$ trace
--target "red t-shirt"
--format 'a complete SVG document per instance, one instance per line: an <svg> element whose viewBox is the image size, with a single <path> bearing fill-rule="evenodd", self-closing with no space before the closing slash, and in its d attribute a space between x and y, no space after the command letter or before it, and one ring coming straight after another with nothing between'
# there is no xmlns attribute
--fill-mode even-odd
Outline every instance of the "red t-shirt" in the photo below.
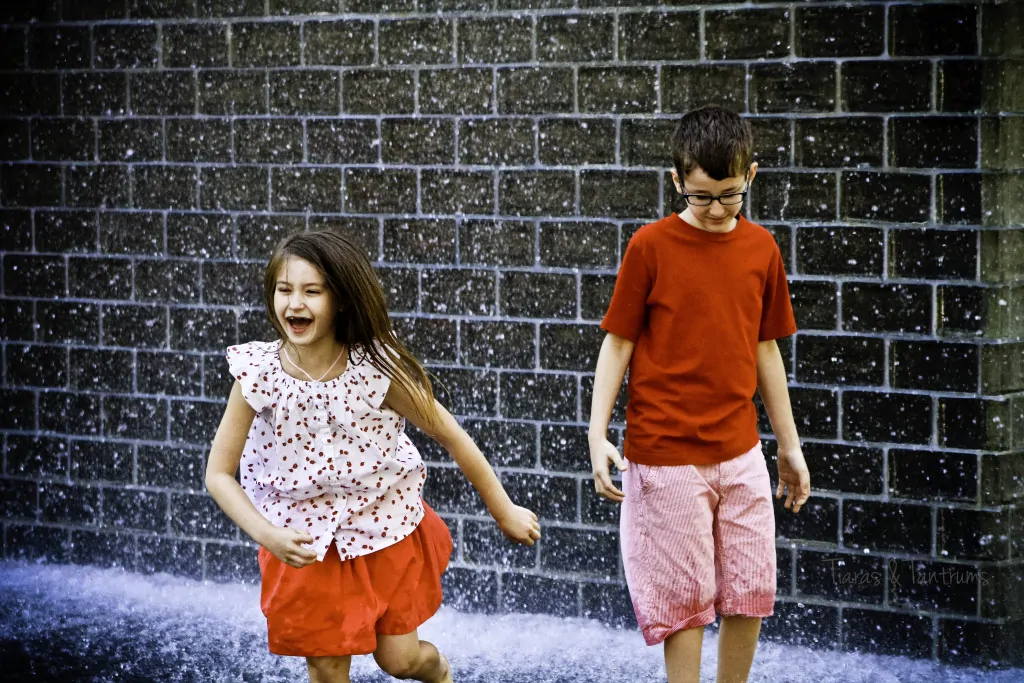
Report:
<svg viewBox="0 0 1024 683"><path fill-rule="evenodd" d="M651 465L713 464L741 455L755 446L759 438L756 410L752 400L757 388L757 343L794 334L796 330L781 253L771 233L740 216L735 228L727 233L712 233L693 227L674 214L639 229L628 243L610 305L601 325L604 330L635 342L629 373L625 457L630 461Z"/></svg>

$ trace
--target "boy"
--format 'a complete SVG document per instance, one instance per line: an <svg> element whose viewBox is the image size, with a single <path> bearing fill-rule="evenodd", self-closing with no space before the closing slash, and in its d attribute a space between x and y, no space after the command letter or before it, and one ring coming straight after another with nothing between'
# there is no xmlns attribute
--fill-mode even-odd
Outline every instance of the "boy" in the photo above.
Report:
<svg viewBox="0 0 1024 683"><path fill-rule="evenodd" d="M703 629L720 615L718 683L746 682L756 647L762 617L772 615L776 580L774 515L768 471L761 449L753 396L759 390L778 444L779 496L788 488L785 507L797 513L810 494L809 476L792 415L784 366L775 340L796 332L781 255L771 234L738 214L756 173L749 124L733 112L711 106L684 115L673 136L673 181L688 205L682 216L674 214L639 229L628 244L602 328L607 332L597 363L589 436L592 469L597 493L623 505L620 531L624 570L637 619L649 646L663 641L669 683L698 683ZM627 366L630 370L625 461L606 437L612 409ZM609 460L623 470L623 491L610 481Z"/></svg>

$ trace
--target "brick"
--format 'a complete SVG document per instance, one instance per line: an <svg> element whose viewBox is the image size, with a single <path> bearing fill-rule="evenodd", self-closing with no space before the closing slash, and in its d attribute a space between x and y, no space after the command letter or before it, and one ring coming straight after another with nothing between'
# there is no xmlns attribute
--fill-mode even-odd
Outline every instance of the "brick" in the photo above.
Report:
<svg viewBox="0 0 1024 683"><path fill-rule="evenodd" d="M67 473L67 460L68 446L65 438L23 436L19 435L8 435L5 450L7 465L7 472L22 477L65 477Z"/></svg>
<svg viewBox="0 0 1024 683"><path fill-rule="evenodd" d="M37 211L35 219L35 236L36 250L40 252L96 252L98 240L96 212L88 211L67 211L57 212Z"/></svg>
<svg viewBox="0 0 1024 683"><path fill-rule="evenodd" d="M432 363L455 364L457 353L457 323L453 320L417 318L393 318L392 323L397 337L417 359L424 363ZM444 453L443 449L437 449Z"/></svg>
<svg viewBox="0 0 1024 683"><path fill-rule="evenodd" d="M796 575L797 594L820 599L857 603L882 604L886 587L885 576L885 559L881 557L801 550L798 555Z"/></svg>
<svg viewBox="0 0 1024 683"><path fill-rule="evenodd" d="M36 482L2 479L0 483L0 513L7 519L26 519L34 522L37 506L37 486Z"/></svg>
<svg viewBox="0 0 1024 683"><path fill-rule="evenodd" d="M100 212L99 239L100 250L107 254L164 255L164 220L162 214L154 212ZM122 298L129 298L128 292ZM83 263L82 273L87 264Z"/></svg>
<svg viewBox="0 0 1024 683"><path fill-rule="evenodd" d="M540 330L540 360L542 368L582 371L588 371L595 366L604 334L598 326L584 325L542 324Z"/></svg>
<svg viewBox="0 0 1024 683"><path fill-rule="evenodd" d="M620 525L621 506L612 502L596 493L592 480L583 480L581 484L581 501L582 522L589 524L597 524L616 527ZM621 489L621 481L619 476L613 469L613 483Z"/></svg>
<svg viewBox="0 0 1024 683"><path fill-rule="evenodd" d="M198 542L159 537L139 536L136 540L138 551L137 570L148 574L161 572L185 577L194 581L202 580L202 545Z"/></svg>
<svg viewBox="0 0 1024 683"><path fill-rule="evenodd" d="M613 57L615 41L614 30L614 16L596 14L594 15L542 16L537 18L537 59L541 62L565 62L610 61Z"/></svg>
<svg viewBox="0 0 1024 683"><path fill-rule="evenodd" d="M501 399L502 415L522 419L571 421L576 419L576 400L577 392L575 378L571 375L537 374L520 374L505 374L501 376Z"/></svg>
<svg viewBox="0 0 1024 683"><path fill-rule="evenodd" d="M380 21L378 28L378 56L381 64L439 64L452 63L454 59L454 39L453 22L445 19L402 19Z"/></svg>
<svg viewBox="0 0 1024 683"><path fill-rule="evenodd" d="M269 15L303 15L325 13L335 13L339 11L339 0L271 0L269 4Z"/></svg>
<svg viewBox="0 0 1024 683"><path fill-rule="evenodd" d="M751 65L750 107L752 112L762 113L783 112L828 112L834 110L836 99L836 72L833 62L799 62L792 64L759 64Z"/></svg>
<svg viewBox="0 0 1024 683"><path fill-rule="evenodd" d="M198 264L186 263L179 261L155 260L138 260L135 266L135 298L139 301L170 303L199 303L200 297Z"/></svg>
<svg viewBox="0 0 1024 683"><path fill-rule="evenodd" d="M815 389L799 387L792 387L789 392L798 430L801 435L811 438L835 438L837 433L838 396L836 390L826 389ZM771 433L770 424L765 418L761 427L762 433Z"/></svg>
<svg viewBox="0 0 1024 683"><path fill-rule="evenodd" d="M1000 394L1013 392L1024 389L1024 343L1003 343L992 345L986 345L981 348L982 354L982 380L981 389L984 394Z"/></svg>
<svg viewBox="0 0 1024 683"><path fill-rule="evenodd" d="M737 59L766 59L786 57L790 54L790 9L745 9L740 10L709 12L705 13L705 51L708 60Z"/></svg>
<svg viewBox="0 0 1024 683"><path fill-rule="evenodd" d="M303 131L301 122L292 120L237 119L234 122L235 160L242 163L292 163L302 161L303 153Z"/></svg>
<svg viewBox="0 0 1024 683"><path fill-rule="evenodd" d="M539 127L539 151L540 159L543 164L556 166L575 165L612 164L615 160L615 121L603 119L576 120L550 119L541 121Z"/></svg>
<svg viewBox="0 0 1024 683"><path fill-rule="evenodd" d="M776 534L779 539L816 541L833 544L838 543L838 501L834 499L812 497L801 509L800 514L794 514L783 508L783 499L774 499L776 522Z"/></svg>
<svg viewBox="0 0 1024 683"><path fill-rule="evenodd" d="M493 75L489 69L434 69L420 71L419 96L419 111L424 114L486 114L492 112Z"/></svg>
<svg viewBox="0 0 1024 683"><path fill-rule="evenodd" d="M229 62L229 50L226 26L215 24L173 24L164 26L162 30L163 41L162 58L164 66L171 68L198 68L227 67Z"/></svg>
<svg viewBox="0 0 1024 683"><path fill-rule="evenodd" d="M381 281L383 290L388 304L389 311L417 311L419 299L419 271L406 268L378 268L376 271Z"/></svg>
<svg viewBox="0 0 1024 683"><path fill-rule="evenodd" d="M647 113L655 110L657 103L657 82L654 69L644 67L595 68L585 67L579 69L579 111L591 113Z"/></svg>
<svg viewBox="0 0 1024 683"><path fill-rule="evenodd" d="M262 286L263 264L237 263L218 263L214 264L205 264L203 270L203 297L206 303L232 306L247 305L256 306L262 302Z"/></svg>
<svg viewBox="0 0 1024 683"><path fill-rule="evenodd" d="M575 211L575 182L574 173L567 171L551 171L525 172L500 172L499 177L499 213L507 215L572 215Z"/></svg>
<svg viewBox="0 0 1024 683"><path fill-rule="evenodd" d="M199 185L200 199L200 208L205 209L234 210L255 210L268 208L268 169L254 166L233 166L231 167L205 167L201 168Z"/></svg>
<svg viewBox="0 0 1024 683"><path fill-rule="evenodd" d="M526 369L535 367L537 346L535 325L528 323L476 321L465 321L460 323L461 337L461 351L460 362L469 366L481 367L516 368Z"/></svg>
<svg viewBox="0 0 1024 683"><path fill-rule="evenodd" d="M459 257L461 263L500 266L532 265L535 261L536 230L532 223L524 221L467 221L462 222L459 228Z"/></svg>
<svg viewBox="0 0 1024 683"><path fill-rule="evenodd" d="M342 120L328 119L321 120L312 119L307 122L307 151L310 163L320 164L378 163L380 140L377 121L370 119L346 119ZM301 128L298 135L301 142ZM299 150L301 156L301 146Z"/></svg>
<svg viewBox="0 0 1024 683"><path fill-rule="evenodd" d="M159 49L157 27L152 25L98 25L93 27L93 41L94 67L102 69L131 69L157 66Z"/></svg>
<svg viewBox="0 0 1024 683"><path fill-rule="evenodd" d="M646 12L619 15L618 38L620 60L629 61L696 60L699 56L699 14L695 12L682 12L664 13Z"/></svg>
<svg viewBox="0 0 1024 683"><path fill-rule="evenodd" d="M16 210L0 209L0 237L1 235L6 252L23 251L31 251L33 238L32 216L29 210Z"/></svg>
<svg viewBox="0 0 1024 683"><path fill-rule="evenodd" d="M891 285L860 283L844 283L842 289L844 329L854 331L877 332L911 332L921 334L929 333L931 326L931 287L923 285Z"/></svg>
<svg viewBox="0 0 1024 683"><path fill-rule="evenodd" d="M63 75L63 114L67 116L81 115L118 116L126 113L128 96L127 77L124 73L100 72L71 72Z"/></svg>
<svg viewBox="0 0 1024 683"><path fill-rule="evenodd" d="M39 483L39 493L40 521L47 522L69 523L87 526L97 525L100 509L99 489L91 487L53 483Z"/></svg>
<svg viewBox="0 0 1024 683"><path fill-rule="evenodd" d="M70 532L65 529L34 526L23 526L11 524L6 528L8 549L7 556L15 559L19 559L65 563L69 562Z"/></svg>
<svg viewBox="0 0 1024 683"><path fill-rule="evenodd" d="M853 548L927 554L931 547L931 510L928 506L898 505L888 502L861 501L847 501L844 505L844 543Z"/></svg>
<svg viewBox="0 0 1024 683"><path fill-rule="evenodd" d="M0 167L0 192L4 206L38 207L43 206L60 206L62 191L61 170L59 166L27 164L11 165Z"/></svg>
<svg viewBox="0 0 1024 683"><path fill-rule="evenodd" d="M305 65L355 66L372 64L374 57L374 26L373 21L346 20L344 21L311 21L304 24L305 52Z"/></svg>
<svg viewBox="0 0 1024 683"><path fill-rule="evenodd" d="M363 169L347 168L344 172L344 206L347 213L415 213L417 188L416 175L414 171L399 169Z"/></svg>
<svg viewBox="0 0 1024 683"><path fill-rule="evenodd" d="M71 348L70 353L70 387L75 390L123 393L130 393L134 390L135 364L131 350L91 349ZM103 372L107 368L119 368L118 372Z"/></svg>
<svg viewBox="0 0 1024 683"><path fill-rule="evenodd" d="M884 50L884 35L885 11L883 6L871 6L863 7L852 6L848 7L797 7L795 18L795 53L801 57L822 57L827 58L880 56Z"/></svg>
<svg viewBox="0 0 1024 683"><path fill-rule="evenodd" d="M268 319L265 311L250 311L241 311L238 317L238 339L242 341L259 340L272 340L279 336ZM205 395L210 396L208 390Z"/></svg>
<svg viewBox="0 0 1024 683"><path fill-rule="evenodd" d="M858 61L842 63L841 76L842 107L844 111L856 112L927 111L931 104L931 64L923 61L901 61L883 62Z"/></svg>
<svg viewBox="0 0 1024 683"><path fill-rule="evenodd" d="M588 431L586 427L563 425L542 425L540 439L540 455L542 467L548 471L569 472L589 472L591 467L589 459Z"/></svg>
<svg viewBox="0 0 1024 683"><path fill-rule="evenodd" d="M537 463L536 440L536 428L533 424L519 423L503 419L501 420L464 420L462 425L494 466L521 467L533 467Z"/></svg>
<svg viewBox="0 0 1024 683"><path fill-rule="evenodd" d="M922 659L930 657L932 650L932 618L924 616L898 614L889 611L843 608L843 639L845 648L857 651L869 651L887 655L912 657Z"/></svg>
<svg viewBox="0 0 1024 683"><path fill-rule="evenodd" d="M551 318L576 318L577 285L575 276L565 274L518 272L503 272L501 280L501 309L503 314L514 317Z"/></svg>
<svg viewBox="0 0 1024 683"><path fill-rule="evenodd" d="M60 27L30 27L28 42L30 68L47 70L58 69L86 69L90 67L91 53L89 27L82 27L64 26Z"/></svg>
<svg viewBox="0 0 1024 683"><path fill-rule="evenodd" d="M359 115L402 114L413 114L415 107L415 88L412 73L408 71L369 70L345 71L343 82L343 113Z"/></svg>
<svg viewBox="0 0 1024 683"><path fill-rule="evenodd" d="M270 113L276 115L338 115L341 107L340 90L340 75L330 71L298 71L290 70L270 72L268 76L269 83Z"/></svg>
<svg viewBox="0 0 1024 683"><path fill-rule="evenodd" d="M139 445L138 450L138 484L146 486L187 490L202 490L206 455L203 450L184 447L160 446L151 446Z"/></svg>
<svg viewBox="0 0 1024 683"><path fill-rule="evenodd" d="M62 7L61 18L65 21L78 21L112 19L124 19L126 15L126 3L119 0L112 2L106 2L98 0L83 0L79 2L66 2L56 3ZM53 7L51 19L56 21L56 7Z"/></svg>
<svg viewBox="0 0 1024 683"><path fill-rule="evenodd" d="M166 121L166 131L165 144L167 161L175 162L227 162L232 160L232 138L230 121L226 120L204 118L202 119L170 119Z"/></svg>
<svg viewBox="0 0 1024 683"><path fill-rule="evenodd" d="M499 69L497 73L497 104L499 112L505 114L526 114L571 113L574 107L574 82L572 69L563 68L527 68Z"/></svg>
<svg viewBox="0 0 1024 683"><path fill-rule="evenodd" d="M121 490L110 488L104 490L102 505L103 513L103 528L129 529L158 532L166 531L168 524L168 504L166 494L137 490Z"/></svg>
<svg viewBox="0 0 1024 683"><path fill-rule="evenodd" d="M795 160L797 165L813 167L834 167L881 166L883 162L884 124L881 118L852 117L848 118L811 119L797 120L795 124Z"/></svg>
<svg viewBox="0 0 1024 683"><path fill-rule="evenodd" d="M582 413L581 418L585 421L589 419L593 395L593 377L587 376L583 376L580 381L581 389L581 403ZM619 391L616 401L613 405L612 418L611 422L615 425L625 425L625 407L628 399L626 382L622 384Z"/></svg>
<svg viewBox="0 0 1024 683"><path fill-rule="evenodd" d="M885 347L883 339L840 336L799 335L796 341L797 351L796 377L800 382L835 385L882 385L885 378Z"/></svg>
<svg viewBox="0 0 1024 683"><path fill-rule="evenodd" d="M412 262L423 263L454 263L456 250L456 228L454 220L389 220L384 223L383 243L385 260L404 263Z"/></svg>
<svg viewBox="0 0 1024 683"><path fill-rule="evenodd" d="M288 22L272 22L268 23L237 23L232 25L232 64L237 67L264 67L297 66L301 60L300 24Z"/></svg>
<svg viewBox="0 0 1024 683"><path fill-rule="evenodd" d="M493 214L495 210L494 189L494 174L489 172L431 171L425 170L421 173L421 203L424 213L455 214Z"/></svg>
<svg viewBox="0 0 1024 683"><path fill-rule="evenodd" d="M800 273L836 275L840 274L855 275L872 275L881 276L883 269L884 235L882 229L860 228L847 228L797 228L797 266Z"/></svg>
<svg viewBox="0 0 1024 683"><path fill-rule="evenodd" d="M331 168L293 168L275 168L271 170L272 200L273 210L298 212L305 211L327 212L332 213L340 211L341 205L341 175L339 169Z"/></svg>
<svg viewBox="0 0 1024 683"><path fill-rule="evenodd" d="M528 62L532 60L533 22L527 17L505 17L493 18L489 17L460 20L458 26L458 59L461 64L494 64Z"/></svg>
<svg viewBox="0 0 1024 683"><path fill-rule="evenodd" d="M204 577L208 580L246 584L257 584L261 581L257 559L257 549L246 545L207 543L205 547L205 562L206 572Z"/></svg>
<svg viewBox="0 0 1024 683"><path fill-rule="evenodd" d="M569 477L502 472L501 480L511 499L535 512L541 520L572 522L576 520L578 482L575 478Z"/></svg>
<svg viewBox="0 0 1024 683"><path fill-rule="evenodd" d="M942 112L974 112L982 109L984 102L984 87L985 65L983 61L965 60L941 60L937 66L936 93L936 108Z"/></svg>
<svg viewBox="0 0 1024 683"><path fill-rule="evenodd" d="M97 147L99 161L155 161L163 159L163 136L161 122L157 120L139 119L125 119L121 120L105 120L97 123L98 140Z"/></svg>
<svg viewBox="0 0 1024 683"><path fill-rule="evenodd" d="M891 383L893 387L903 389L919 389L941 391L976 392L979 386L979 347L973 344L951 344L943 342L920 342L893 340L890 347Z"/></svg>
<svg viewBox="0 0 1024 683"><path fill-rule="evenodd" d="M658 212L659 179L657 174L644 171L582 171L580 175L580 205L582 214L593 216L635 217L654 218Z"/></svg>
<svg viewBox="0 0 1024 683"><path fill-rule="evenodd" d="M1011 402L1007 400L987 400L941 397L938 401L938 441L940 445L950 448L1003 451L1012 448L1014 419Z"/></svg>
<svg viewBox="0 0 1024 683"><path fill-rule="evenodd" d="M3 299L0 303L0 337L8 341L35 341L35 324L33 318L33 302L29 300Z"/></svg>
<svg viewBox="0 0 1024 683"><path fill-rule="evenodd" d="M927 168L975 168L978 163L978 121L967 118L923 117L899 117L891 119L889 127L889 162L892 166Z"/></svg>
<svg viewBox="0 0 1024 683"><path fill-rule="evenodd" d="M528 119L513 119L504 118L500 119L460 120L458 134L458 154L460 163L474 165L526 165L534 163L535 153L535 132L534 123Z"/></svg>
<svg viewBox="0 0 1024 683"><path fill-rule="evenodd" d="M752 184L753 196L751 203L752 214L755 220L809 220L834 221L836 216L836 178L834 174L806 172L793 173L787 172L767 172L759 174L756 182Z"/></svg>
<svg viewBox="0 0 1024 683"><path fill-rule="evenodd" d="M803 451L810 471L814 473L814 487L821 490L870 495L878 495L882 493L884 480L883 469L883 449L841 445L824 442L804 442Z"/></svg>
<svg viewBox="0 0 1024 683"><path fill-rule="evenodd" d="M131 571L135 571L135 537L125 533L72 530L70 534L69 551L69 560L71 564L87 565Z"/></svg>
<svg viewBox="0 0 1024 683"><path fill-rule="evenodd" d="M520 612L532 614L544 614L559 617L578 617L578 590L576 581L552 579L534 575L506 573L503 577L501 607L503 611Z"/></svg>
<svg viewBox="0 0 1024 683"><path fill-rule="evenodd" d="M109 437L129 439L164 440L167 434L167 404L165 400L141 399L136 396L128 397L112 397L108 396L103 398L104 434Z"/></svg>
<svg viewBox="0 0 1024 683"><path fill-rule="evenodd" d="M612 223L574 223L560 222L558 223L542 223L540 233L540 243L541 265L566 268L597 268L614 269L618 262L618 228Z"/></svg>
<svg viewBox="0 0 1024 683"><path fill-rule="evenodd" d="M224 411L222 403L218 402L198 401L172 401L170 413L170 440L176 442L199 445L204 445L210 442L216 432Z"/></svg>
<svg viewBox="0 0 1024 683"><path fill-rule="evenodd" d="M218 116L266 114L268 110L267 81L267 73L263 70L232 70L201 71L198 76L198 113Z"/></svg>
<svg viewBox="0 0 1024 683"><path fill-rule="evenodd" d="M943 336L987 336L990 330L997 331L1005 327L1004 306L992 306L1000 297L1000 291L976 286L939 285L937 289L937 300L938 318L936 322L938 333Z"/></svg>
<svg viewBox="0 0 1024 683"><path fill-rule="evenodd" d="M12 161L28 159L30 155L30 127L28 121L9 119L1 119L0 124L0 158Z"/></svg>
<svg viewBox="0 0 1024 683"><path fill-rule="evenodd" d="M486 514L486 509L481 500L467 480L458 469L450 467L432 467L428 475L424 492L424 498L430 501L431 506L440 513Z"/></svg>
<svg viewBox="0 0 1024 683"><path fill-rule="evenodd" d="M1014 643L1020 638L1019 629L1014 627L1014 621L1008 624L967 621L954 619L939 619L938 648L938 657L940 661L962 666L990 666L994 661L1006 666L1018 666L1021 658Z"/></svg>
<svg viewBox="0 0 1024 683"><path fill-rule="evenodd" d="M87 303L40 302L36 306L36 321L39 341L51 343L66 343L99 344L99 312L97 306Z"/></svg>
<svg viewBox="0 0 1024 683"><path fill-rule="evenodd" d="M127 168L118 166L94 166L68 166L65 172L65 193L66 203L70 206L104 208L127 208L130 184Z"/></svg>
<svg viewBox="0 0 1024 683"><path fill-rule="evenodd" d="M676 120L629 119L624 117L621 124L620 143L620 158L623 166L651 166L663 168L671 165L671 151L669 146L672 134L678 124Z"/></svg>
<svg viewBox="0 0 1024 683"><path fill-rule="evenodd" d="M885 394L866 392L846 392L843 397L843 438L848 440L882 442L928 444L931 436L932 401L930 396L891 393Z"/></svg>
<svg viewBox="0 0 1024 683"><path fill-rule="evenodd" d="M381 127L382 159L385 164L450 164L454 162L454 121L440 119L389 119L382 120Z"/></svg>
<svg viewBox="0 0 1024 683"><path fill-rule="evenodd" d="M895 56L954 55L973 55L978 53L978 8L973 5L956 5L924 6L895 6L890 12L889 50ZM925 25L929 30L921 30Z"/></svg>
<svg viewBox="0 0 1024 683"><path fill-rule="evenodd" d="M26 65L25 59L26 55L27 33L24 28L5 27L0 32L0 68L7 70L23 70Z"/></svg>
<svg viewBox="0 0 1024 683"><path fill-rule="evenodd" d="M32 158L41 161L92 161L96 155L96 134L91 121L75 119L40 119L31 121Z"/></svg>
<svg viewBox="0 0 1024 683"><path fill-rule="evenodd" d="M766 166L791 166L790 160L793 147L790 121L783 119L765 119L759 118L749 120L753 134L754 142L754 161ZM663 143L661 147L661 157L665 156ZM661 140L670 140L669 135L665 135Z"/></svg>
<svg viewBox="0 0 1024 683"><path fill-rule="evenodd" d="M618 552L619 540L617 532L573 529L556 527L547 530L540 543L541 567L546 570L565 573L584 574L606 578L614 578L618 570Z"/></svg>
<svg viewBox="0 0 1024 683"><path fill-rule="evenodd" d="M842 176L842 193L841 216L847 218L910 223L927 221L930 215L931 183L929 176L894 173L844 172Z"/></svg>
<svg viewBox="0 0 1024 683"><path fill-rule="evenodd" d="M978 455L938 451L906 450L894 449L889 451L889 471L888 478L890 495L913 499L970 502L976 502L980 475Z"/></svg>
<svg viewBox="0 0 1024 683"><path fill-rule="evenodd" d="M497 609L497 596L498 590L496 573L491 571L480 571L459 567L449 567L441 577L445 604L459 610L470 611L476 613L491 613Z"/></svg>
<svg viewBox="0 0 1024 683"><path fill-rule="evenodd" d="M27 256L7 254L3 257L5 296L57 297L65 294L65 265L63 257L51 256Z"/></svg>
<svg viewBox="0 0 1024 683"><path fill-rule="evenodd" d="M370 261L379 261L381 229L379 220L374 218L343 218L311 216L309 220L309 230L327 229L338 233L363 250ZM279 226L281 228L263 238L263 248L250 249L250 255L259 258L268 259L276 242L290 232L301 231L301 217L296 217L296 225L290 229L287 222L283 223L278 220L259 219L270 229Z"/></svg>
<svg viewBox="0 0 1024 683"><path fill-rule="evenodd" d="M133 195L136 207L151 209L195 209L197 202L198 173L195 169L176 166L138 166L133 169Z"/></svg>
<svg viewBox="0 0 1024 683"><path fill-rule="evenodd" d="M971 559L996 561L1010 559L1010 521L1008 512L997 512L952 508L942 508L937 511L936 526L936 553L942 556L957 559Z"/></svg>
<svg viewBox="0 0 1024 683"><path fill-rule="evenodd" d="M530 568L537 566L537 547L528 547L510 543L492 521L480 522L467 519L464 523L464 555L467 563L481 565L496 565L501 567Z"/></svg>
<svg viewBox="0 0 1024 683"><path fill-rule="evenodd" d="M175 353L162 353L138 352L138 389L141 393L183 396L197 396L201 393L202 361L200 356Z"/></svg>
<svg viewBox="0 0 1024 683"><path fill-rule="evenodd" d="M978 614L978 581L981 577L978 570L969 565L948 563L904 560L896 562L890 570L889 598L892 605L905 609L918 609L922 611L956 613L972 616Z"/></svg>
<svg viewBox="0 0 1024 683"><path fill-rule="evenodd" d="M61 110L61 82L58 74L31 74L18 73L0 75L0 92L4 93L3 105L0 109L1 115L26 116L40 115L47 116L58 116ZM71 101L65 104L65 114L80 113L75 111L68 111L68 107L74 108L75 101L71 97Z"/></svg>
<svg viewBox="0 0 1024 683"><path fill-rule="evenodd" d="M88 481L102 481L120 484L129 484L133 482L134 450L132 444L97 441L71 440L69 449L70 477L75 480Z"/></svg>
<svg viewBox="0 0 1024 683"><path fill-rule="evenodd" d="M978 259L977 233L973 231L908 230L890 230L889 235L889 272L891 276L936 279L975 279Z"/></svg>
<svg viewBox="0 0 1024 683"><path fill-rule="evenodd" d="M232 539L237 537L237 527L220 509L210 496L204 494L172 494L170 498L171 533L187 537Z"/></svg>
<svg viewBox="0 0 1024 683"><path fill-rule="evenodd" d="M191 72L175 71L159 71L161 72L133 73L129 77L130 109L134 114L151 115L191 115L197 111L197 92L195 75Z"/></svg>
<svg viewBox="0 0 1024 683"><path fill-rule="evenodd" d="M0 413L0 426L6 429L29 430L36 429L37 418L36 413L36 392L18 391L11 389L0 389L0 398L2 398L7 409Z"/></svg>
<svg viewBox="0 0 1024 683"><path fill-rule="evenodd" d="M463 315L492 316L496 314L495 274L489 271L467 270L424 270L422 277L422 307L425 312L454 315Z"/></svg>

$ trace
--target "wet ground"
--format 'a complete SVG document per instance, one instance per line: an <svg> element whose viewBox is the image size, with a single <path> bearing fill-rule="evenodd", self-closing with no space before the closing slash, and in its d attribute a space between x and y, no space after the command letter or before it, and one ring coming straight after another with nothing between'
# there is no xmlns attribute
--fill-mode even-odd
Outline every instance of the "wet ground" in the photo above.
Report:
<svg viewBox="0 0 1024 683"><path fill-rule="evenodd" d="M280 683L306 680L303 661L270 655L266 648L266 635L256 587L196 582L162 575L142 576L116 570L0 562L0 682L33 681L72 683L120 681ZM493 616L465 614L445 608L420 630L450 655L456 681L463 683L651 683L665 680L660 648L647 648L637 632L604 628L592 621L518 615ZM750 682L823 683L1005 683L1024 681L1023 670L990 672L955 668L901 658L831 652L765 643L759 649ZM394 680L378 671L371 657L357 657L352 664L353 683L382 683ZM716 639L710 631L705 640L704 680L713 681Z"/></svg>

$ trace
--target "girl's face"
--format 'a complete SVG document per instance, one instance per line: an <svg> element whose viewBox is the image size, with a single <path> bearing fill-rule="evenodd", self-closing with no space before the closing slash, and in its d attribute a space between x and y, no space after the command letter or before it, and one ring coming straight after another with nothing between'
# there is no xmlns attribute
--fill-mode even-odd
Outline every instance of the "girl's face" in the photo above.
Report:
<svg viewBox="0 0 1024 683"><path fill-rule="evenodd" d="M294 256L288 256L282 265L277 276L274 298L274 310L279 322L286 332L289 342L297 346L311 346L326 339L334 341L334 317L340 309L335 298L325 285L322 274L308 261Z"/></svg>

